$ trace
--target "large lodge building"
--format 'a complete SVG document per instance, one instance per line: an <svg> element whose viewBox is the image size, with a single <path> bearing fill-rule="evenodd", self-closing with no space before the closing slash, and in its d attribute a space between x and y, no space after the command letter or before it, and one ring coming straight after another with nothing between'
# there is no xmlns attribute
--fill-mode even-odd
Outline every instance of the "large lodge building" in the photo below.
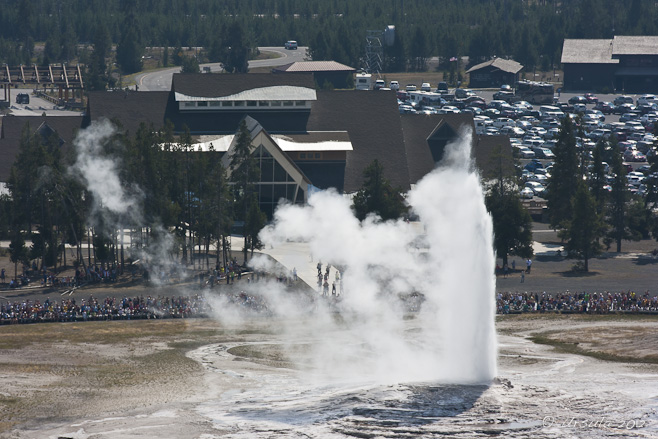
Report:
<svg viewBox="0 0 658 439"><path fill-rule="evenodd" d="M269 218L281 197L296 203L305 203L311 190L333 188L342 193L354 193L362 187L364 169L376 159L383 165L386 178L395 186L406 191L436 166L447 143L457 138L461 130L474 128L472 116L467 114L427 115L399 114L395 91L318 90L312 73L290 74L175 74L169 92L144 92L122 91L90 93L84 116L64 116L4 117L0 139L0 181L6 181L18 149L22 128L29 122L31 131L47 135L55 131L60 137L63 149L70 146L77 131L100 119L111 119L132 136L142 122L158 130L170 121L178 135L188 128L193 137L195 151L212 149L225 155L222 160L227 164L241 121L245 120L251 135L254 154L258 155L262 180L258 183L260 206ZM508 172L512 167L510 143L506 136L472 136L472 150L478 167L485 175L494 164L493 151L502 147Z"/></svg>
<svg viewBox="0 0 658 439"><path fill-rule="evenodd" d="M658 36L616 36L612 39L565 39L561 59L564 71L564 90L591 90L621 93L653 93L658 92Z"/></svg>

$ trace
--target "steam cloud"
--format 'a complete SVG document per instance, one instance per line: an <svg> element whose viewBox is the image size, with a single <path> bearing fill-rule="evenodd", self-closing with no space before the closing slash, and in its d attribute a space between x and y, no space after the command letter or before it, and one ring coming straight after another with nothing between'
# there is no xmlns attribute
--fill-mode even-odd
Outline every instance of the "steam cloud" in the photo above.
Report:
<svg viewBox="0 0 658 439"><path fill-rule="evenodd" d="M408 194L407 201L420 219L419 224L400 221L381 222L371 216L361 223L354 217L348 200L333 191L317 192L310 197L308 206L284 205L276 211L273 223L260 234L265 246L276 246L288 240L307 242L314 260L341 267L344 290L339 304L324 306L322 300L312 319L305 320L302 327L289 326L290 335L300 343L307 342L311 352L312 370L325 377L332 376L342 380L364 380L385 382L420 381L430 380L457 383L478 383L490 381L496 374L496 350L494 320L494 294L495 290L492 222L485 208L483 193L470 158L471 132L464 132L458 141L447 146L443 162ZM413 292L423 294L425 301L413 321L405 320L400 297ZM283 312L290 317L297 313L282 294L270 291Z"/></svg>
<svg viewBox="0 0 658 439"><path fill-rule="evenodd" d="M143 202L144 194L138 186L128 186L123 183L120 176L120 163L117 157L107 152L105 147L111 142L115 142L113 138L117 130L109 120L92 121L92 125L80 131L74 140L74 144L77 154L76 161L68 171L82 182L93 197L93 203L89 223L96 228L98 232L110 235L126 228L140 229L143 225ZM172 259L171 254L174 240L168 231L159 225L153 225L151 229L151 239L149 239L148 247L132 248L132 257L140 259L141 265L151 272L157 273L183 270L178 263ZM153 282L158 283L158 277L150 277ZM121 144L115 144L114 147L121 148Z"/></svg>
<svg viewBox="0 0 658 439"><path fill-rule="evenodd" d="M312 377L350 382L396 382L435 381L449 383L488 383L496 374L494 253L492 223L484 205L484 196L470 157L471 131L462 133L459 140L446 146L444 161L407 194L407 200L420 222L383 221L371 216L361 223L354 217L349 200L332 190L312 194L307 206L283 205L276 211L273 223L261 232L261 239L267 247L275 247L287 241L303 241L314 260L341 270L341 301L304 300L303 296L292 295L277 283L253 283L245 286L246 293L255 292L267 297L270 310L281 318L288 346L301 346L306 354L303 365ZM115 158L104 155L102 145L115 133L112 125L108 121L96 123L81 132L75 142L79 157L72 170L85 183L97 202L98 211L110 212L117 217L128 214L133 221L141 217L141 194L139 190L122 186ZM149 246L149 253L141 256L157 271L170 264L170 234L160 228L159 238ZM213 295L208 298L216 302L216 317L226 322L239 323L244 318L225 296ZM411 321L405 318L404 297L408 298L412 292L426 299ZM272 260L260 255L252 260L252 267L265 271L278 271ZM309 254L299 254L297 268L310 264Z"/></svg>

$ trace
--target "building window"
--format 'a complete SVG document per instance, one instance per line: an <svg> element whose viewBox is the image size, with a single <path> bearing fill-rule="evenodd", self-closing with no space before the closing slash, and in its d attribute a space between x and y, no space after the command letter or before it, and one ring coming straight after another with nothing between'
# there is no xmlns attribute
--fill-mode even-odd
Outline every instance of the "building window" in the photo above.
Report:
<svg viewBox="0 0 658 439"><path fill-rule="evenodd" d="M321 153L315 153L314 156L315 159L321 159Z"/></svg>
<svg viewBox="0 0 658 439"><path fill-rule="evenodd" d="M283 106L293 107L292 106L294 105L293 102L294 101L283 101Z"/></svg>
<svg viewBox="0 0 658 439"><path fill-rule="evenodd" d="M221 103L219 102L221 101L210 101L209 105L212 107L219 107Z"/></svg>
<svg viewBox="0 0 658 439"><path fill-rule="evenodd" d="M199 101L198 103L197 101L197 106L200 107L206 107L208 106L208 102L206 101Z"/></svg>
<svg viewBox="0 0 658 439"><path fill-rule="evenodd" d="M195 107L195 102L184 102L183 106L187 108L191 107Z"/></svg>
<svg viewBox="0 0 658 439"><path fill-rule="evenodd" d="M249 107L253 107L257 106L258 101L247 101L247 106Z"/></svg>
<svg viewBox="0 0 658 439"><path fill-rule="evenodd" d="M222 101L221 104L222 107L231 107L233 106L233 102L231 101Z"/></svg>
<svg viewBox="0 0 658 439"><path fill-rule="evenodd" d="M235 101L234 104L234 106L239 106L237 107L245 106L245 102L243 101Z"/></svg>
<svg viewBox="0 0 658 439"><path fill-rule="evenodd" d="M300 159L306 159L306 153L300 153L299 156Z"/></svg>
<svg viewBox="0 0 658 439"><path fill-rule="evenodd" d="M306 101L295 101L295 106L304 106L306 105Z"/></svg>
<svg viewBox="0 0 658 439"><path fill-rule="evenodd" d="M279 107L283 104L282 103L281 101L271 101L270 103L270 107L271 106L275 107L273 106Z"/></svg>
<svg viewBox="0 0 658 439"><path fill-rule="evenodd" d="M258 106L263 107L267 107L269 106L269 102L267 101L259 101L258 104Z"/></svg>

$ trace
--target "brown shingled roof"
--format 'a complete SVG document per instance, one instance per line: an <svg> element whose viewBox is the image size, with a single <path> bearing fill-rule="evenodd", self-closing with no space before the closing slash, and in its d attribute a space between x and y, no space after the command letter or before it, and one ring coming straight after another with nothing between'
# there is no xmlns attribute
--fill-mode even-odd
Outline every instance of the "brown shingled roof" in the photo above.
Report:
<svg viewBox="0 0 658 439"><path fill-rule="evenodd" d="M11 167L15 160L19 149L21 136L24 126L29 123L30 130L33 134L41 127L45 127L45 125L57 133L63 142L62 148L70 146L77 132L81 128L82 120L82 116L6 116L2 118L2 137L0 140L0 181L6 182L9 176Z"/></svg>
<svg viewBox="0 0 658 439"><path fill-rule="evenodd" d="M83 126L88 126L91 121L102 117L112 120L118 120L121 124L123 129L132 134L136 133L140 123L152 124L157 129L163 127L168 113L174 113L170 107L176 103L169 102L170 92L159 91L145 92L123 91L106 92L102 91L89 93L87 112Z"/></svg>
<svg viewBox="0 0 658 439"><path fill-rule="evenodd" d="M317 92L318 100L314 102L307 126L307 131L347 130L354 149L347 153L344 184L344 192L349 193L357 191L363 186L363 170L377 158L384 168L385 177L396 187L400 187L405 191L409 189L409 176L407 168L404 141L395 92L378 92L355 90L322 91Z"/></svg>
<svg viewBox="0 0 658 439"><path fill-rule="evenodd" d="M173 74L172 90L188 96L203 97L217 97L228 96L256 88L287 85L315 89L315 82L312 73L300 73L293 75L273 75L269 73L250 73L246 74Z"/></svg>
<svg viewBox="0 0 658 439"><path fill-rule="evenodd" d="M411 184L415 184L427 174L433 170L436 164L430 150L427 139L443 124L449 125L454 133L458 133L463 126L470 127L474 133L474 128L472 116L467 114L417 115L419 114L404 114L400 115L403 132L406 151L409 176Z"/></svg>

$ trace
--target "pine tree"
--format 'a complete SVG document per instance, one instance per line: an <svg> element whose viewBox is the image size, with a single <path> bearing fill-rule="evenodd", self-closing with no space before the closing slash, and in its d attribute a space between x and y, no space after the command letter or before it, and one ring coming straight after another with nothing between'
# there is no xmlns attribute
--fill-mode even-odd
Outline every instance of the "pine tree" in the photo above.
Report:
<svg viewBox="0 0 658 439"><path fill-rule="evenodd" d="M574 258L582 261L583 265L582 269L587 272L589 268L588 263L591 258L596 256L601 253L602 248L599 241L605 231L605 225L596 210L596 201L589 191L588 187L583 181L579 181L576 190L575 194L572 199L572 218L565 223L565 229L560 232L559 237L566 239L565 248L569 258Z"/></svg>
<svg viewBox="0 0 658 439"><path fill-rule="evenodd" d="M573 123L569 117L563 119L557 142L553 150L555 158L552 174L549 179L547 191L547 204L551 227L556 228L563 227L564 224L572 219L572 206L571 199L578 182L580 173L576 145L576 140Z"/></svg>
<svg viewBox="0 0 658 439"><path fill-rule="evenodd" d="M253 147L251 143L251 135L244 120L240 124L237 139L232 154L230 158L231 180L234 184L234 195L236 199L235 206L235 219L243 221L245 241L244 250L244 262L246 265L247 257L248 244L247 235L247 222L249 215L249 210L252 203L258 202L257 193L255 182L260 181L260 169L257 161L253 154Z"/></svg>
<svg viewBox="0 0 658 439"><path fill-rule="evenodd" d="M532 239L532 220L530 215L523 205L517 192L509 188L504 184L493 186L485 198L485 203L493 221L494 237L494 245L497 256L502 259L503 265L507 264L508 255L512 254L525 258L531 258L533 254Z"/></svg>
<svg viewBox="0 0 658 439"><path fill-rule="evenodd" d="M409 210L404 202L400 189L393 188L389 181L384 176L384 169L378 160L374 160L364 171L365 180L363 186L356 194L353 200L353 208L358 219L363 221L369 213L376 213L383 221L401 218Z"/></svg>
<svg viewBox="0 0 658 439"><path fill-rule="evenodd" d="M617 153L612 157L611 169L614 176L608 210L608 215L610 227L608 234L608 239L612 241L616 242L616 252L621 252L622 239L623 241L628 235L626 216L626 205L628 200L629 194L627 186L626 171L621 158L621 155Z"/></svg>
<svg viewBox="0 0 658 439"><path fill-rule="evenodd" d="M142 57L144 50L141 39L141 35L135 15L136 6L130 5L127 1L126 6L127 10L126 17L121 33L121 37L116 50L116 58L117 62L120 67L123 74L131 74L141 71L142 67Z"/></svg>

